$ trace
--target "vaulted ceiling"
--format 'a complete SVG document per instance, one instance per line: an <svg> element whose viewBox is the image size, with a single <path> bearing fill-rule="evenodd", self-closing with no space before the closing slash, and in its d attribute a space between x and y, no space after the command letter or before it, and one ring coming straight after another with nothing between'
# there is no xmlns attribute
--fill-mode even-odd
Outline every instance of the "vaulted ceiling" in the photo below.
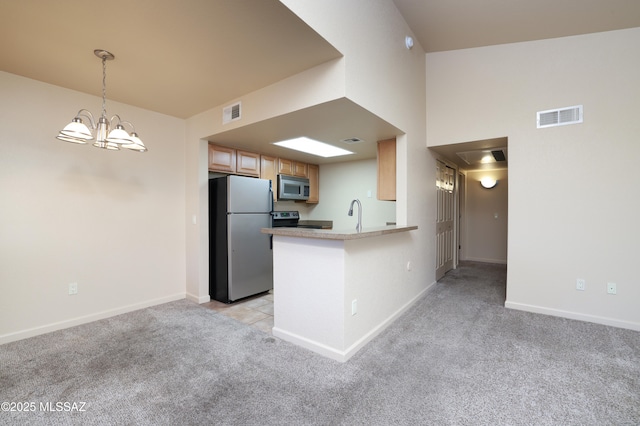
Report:
<svg viewBox="0 0 640 426"><path fill-rule="evenodd" d="M640 2L635 0L441 0L393 0L426 52L434 52L561 37L636 27L640 26Z"/></svg>
<svg viewBox="0 0 640 426"><path fill-rule="evenodd" d="M107 3L96 0L0 0L0 70L101 97L101 64L92 51L99 48L111 51L116 57L107 67L107 98L184 119L342 55L338 51L277 0L135 0L112 0ZM387 0L394 2L425 50L431 52L595 32L640 26L640 0L455 0ZM358 107L342 102L336 104L337 115L320 108L313 131L322 139L321 128L339 129L344 136L374 138L386 135L393 127ZM352 159L371 156L371 145L351 146L357 153ZM301 112L306 122L313 122L314 111ZM264 123L276 138L273 123ZM331 134L327 142L335 142L339 135ZM332 126L323 126L323 120L333 120ZM257 134L265 129L253 126Z"/></svg>
<svg viewBox="0 0 640 426"><path fill-rule="evenodd" d="M107 3L96 0L0 0L0 69L16 74L101 97L102 70L100 60L93 55L94 48L107 50L115 55L115 60L107 63L107 98L177 117L186 118L339 56L335 49L277 0L245 0L237 1L215 0L111 0Z"/></svg>

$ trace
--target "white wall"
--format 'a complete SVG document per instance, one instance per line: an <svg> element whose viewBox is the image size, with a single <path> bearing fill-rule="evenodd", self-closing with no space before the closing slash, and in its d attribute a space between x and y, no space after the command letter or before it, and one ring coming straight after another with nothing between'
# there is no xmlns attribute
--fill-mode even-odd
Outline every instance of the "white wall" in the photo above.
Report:
<svg viewBox="0 0 640 426"><path fill-rule="evenodd" d="M465 231L463 237L465 260L506 264L507 260L508 201L508 174L506 169L487 171L466 171L466 183L465 224ZM484 177L490 177L499 181L494 188L488 189L481 186L480 181Z"/></svg>
<svg viewBox="0 0 640 426"><path fill-rule="evenodd" d="M403 252L406 246L411 245L412 231L351 240L333 240L311 239L274 236L274 327L273 332L276 336L341 362L346 361L376 336L397 318L428 290L427 286L412 299L406 300L406 292L403 288L411 283L409 276L412 272L403 264L388 262L399 252ZM353 315L354 300L357 314Z"/></svg>
<svg viewBox="0 0 640 426"><path fill-rule="evenodd" d="M72 119L79 109L86 108L99 115L102 99L14 75L0 72L0 269L0 343L7 342L142 307L184 297L185 280L184 251L184 149L185 121L107 100L107 112L120 115L133 123L150 151L143 154L127 150L114 152L58 141L54 136ZM78 295L68 296L68 283L78 282Z"/></svg>
<svg viewBox="0 0 640 426"><path fill-rule="evenodd" d="M281 1L343 54L343 58L324 64L242 97L243 107L243 121L223 127L220 121L222 105L188 119L187 174L187 217L199 211L200 218L206 217L206 194L203 190L206 180L206 166L203 162L205 138L216 133L329 101L346 97L402 130L404 134L398 136L398 201L396 205L396 217L398 224L418 225L420 230L412 232L412 240L390 263L405 264L408 257L415 257L413 273L407 278L410 283L403 287L402 297L408 301L433 282L435 262L434 240L435 194L434 188L435 163L425 144L425 73L424 52L418 44L409 52L404 45L405 36L411 34L407 25L393 4L387 0L317 1ZM208 296L206 240L207 232L205 220L200 220L197 226L187 225L187 292L191 300L205 301ZM313 218L324 219L319 213L312 212Z"/></svg>
<svg viewBox="0 0 640 426"><path fill-rule="evenodd" d="M351 218L347 214L351 200L358 198L361 202L363 211L362 216L363 226L368 227L384 226L388 222L395 222L396 203L392 201L381 201L377 199L377 164L376 159L320 165L320 203L310 209L307 216L311 219L322 220L333 220L334 229L354 229L357 222L357 208L354 207L354 214ZM370 191L372 197L368 197Z"/></svg>
<svg viewBox="0 0 640 426"><path fill-rule="evenodd" d="M430 153L425 150L425 105L424 52L417 41L412 51L405 48L405 36L414 36L392 1L382 0L325 0L321 2L313 0L280 0L344 55L346 97L402 130L405 134L397 136L397 174L397 220L399 224L416 224L424 228L435 221L435 194L434 187L435 163ZM434 261L423 264L427 269L435 266L435 255L431 237L424 234L422 242L430 241L419 250L431 250L432 256L424 256Z"/></svg>
<svg viewBox="0 0 640 426"><path fill-rule="evenodd" d="M200 303L208 302L209 298L208 265L208 200L207 195L208 167L207 138L220 132L247 125L311 106L344 97L344 59L337 59L318 66L246 95L187 119L186 174L186 216L191 218L196 215L196 225L191 222L186 224L187 288L187 298ZM239 100L243 103L243 120L222 125L222 110L224 106Z"/></svg>
<svg viewBox="0 0 640 426"><path fill-rule="evenodd" d="M388 265L405 265L409 258L414 259L412 273L405 276L405 285L399 289L398 298L407 302L433 282L435 275L435 254L433 241L435 237L435 160L426 148L425 121L425 73L424 52L417 42L412 51L405 48L405 36L413 34L391 0L328 0L320 2L312 0L280 0L344 55L346 97L367 109L403 131L403 135L397 135L397 188L396 219L399 224L417 225L420 229L411 232L411 240L387 260Z"/></svg>
<svg viewBox="0 0 640 426"><path fill-rule="evenodd" d="M427 54L427 134L429 147L506 135L509 139L509 201L507 306L515 308L631 328L640 330L640 287L635 260L640 232L637 216L640 205L635 171L640 154L639 134L640 88L636 73L640 66L640 28L556 39L431 54ZM584 105L584 123L536 130L536 111L569 106ZM587 291L579 292L575 289L577 277L586 279ZM617 283L618 295L606 295L608 281Z"/></svg>

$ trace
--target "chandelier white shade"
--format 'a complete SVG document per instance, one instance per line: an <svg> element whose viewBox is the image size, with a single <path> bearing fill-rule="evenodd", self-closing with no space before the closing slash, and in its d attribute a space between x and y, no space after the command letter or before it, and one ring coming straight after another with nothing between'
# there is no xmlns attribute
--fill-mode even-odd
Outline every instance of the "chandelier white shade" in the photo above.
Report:
<svg viewBox="0 0 640 426"><path fill-rule="evenodd" d="M120 148L124 148L140 152L144 152L148 150L136 132L132 123L123 120L117 115L113 115L111 119L107 119L106 108L106 60L112 60L116 57L109 52L101 49L96 49L93 53L102 60L103 73L102 88L102 112L97 122L91 112L85 109L80 109L71 122L61 130L56 138L63 141L79 144L87 144L89 141L94 140L93 146L104 149L111 150L120 150ZM125 125L131 127L131 133L128 133L125 129ZM87 119L90 127L84 123L83 118Z"/></svg>
<svg viewBox="0 0 640 426"><path fill-rule="evenodd" d="M78 143L86 143L87 140L91 140L93 136L90 131L79 116L77 116L59 133L58 138L66 141ZM79 114L83 111L81 111L77 114Z"/></svg>

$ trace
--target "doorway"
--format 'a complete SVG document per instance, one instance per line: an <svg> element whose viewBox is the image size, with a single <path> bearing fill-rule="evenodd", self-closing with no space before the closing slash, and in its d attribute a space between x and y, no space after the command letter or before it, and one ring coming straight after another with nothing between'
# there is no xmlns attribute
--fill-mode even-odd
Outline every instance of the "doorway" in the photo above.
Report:
<svg viewBox="0 0 640 426"><path fill-rule="evenodd" d="M464 260L503 264L507 264L508 196L508 137L497 138L431 147L428 148L435 153L436 165L437 212L436 217L436 280L440 279L448 270L455 268ZM480 181L484 178L494 178L497 182L496 186L491 188L482 187Z"/></svg>

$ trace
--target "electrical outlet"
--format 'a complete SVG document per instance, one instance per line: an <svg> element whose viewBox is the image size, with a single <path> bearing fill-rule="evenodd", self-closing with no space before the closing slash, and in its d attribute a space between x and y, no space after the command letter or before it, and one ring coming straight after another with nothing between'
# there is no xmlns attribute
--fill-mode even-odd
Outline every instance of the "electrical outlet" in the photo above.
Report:
<svg viewBox="0 0 640 426"><path fill-rule="evenodd" d="M78 284L74 282L75 283L70 283L68 287L68 294L71 295L76 295L78 292Z"/></svg>
<svg viewBox="0 0 640 426"><path fill-rule="evenodd" d="M614 283L607 283L607 293L610 294L614 295L617 293L616 284Z"/></svg>
<svg viewBox="0 0 640 426"><path fill-rule="evenodd" d="M586 289L586 283L584 279L577 279L576 282L576 290L583 291Z"/></svg>
<svg viewBox="0 0 640 426"><path fill-rule="evenodd" d="M351 308L351 312L352 310L351 316L356 315L357 311L357 299L355 299L352 301Z"/></svg>

